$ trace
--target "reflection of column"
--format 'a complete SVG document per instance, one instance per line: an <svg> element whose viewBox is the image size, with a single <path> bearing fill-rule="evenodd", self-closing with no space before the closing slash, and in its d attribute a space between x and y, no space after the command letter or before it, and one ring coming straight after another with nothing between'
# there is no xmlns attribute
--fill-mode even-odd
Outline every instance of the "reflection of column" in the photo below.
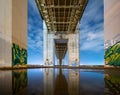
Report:
<svg viewBox="0 0 120 95"><path fill-rule="evenodd" d="M0 95L12 95L12 71L0 71Z"/></svg>
<svg viewBox="0 0 120 95"><path fill-rule="evenodd" d="M56 70L59 70L57 71L57 75L55 81L55 86L54 89L55 87L54 94L55 95L69 95L68 92L68 84L66 79L63 73L62 74L62 69L61 68Z"/></svg>
<svg viewBox="0 0 120 95"><path fill-rule="evenodd" d="M19 95L23 95L24 92L24 95L27 95L28 93L27 84L28 86L27 82L28 84L27 74L27 70L16 70L12 72L12 87L13 95L15 94Z"/></svg>
<svg viewBox="0 0 120 95"><path fill-rule="evenodd" d="M79 72L73 71L74 70L69 70L68 84L69 89L68 87L69 95L79 95L79 87L80 83L79 85L80 79L79 81L80 77Z"/></svg>
<svg viewBox="0 0 120 95"><path fill-rule="evenodd" d="M115 75L110 76L109 74L105 74L105 78L104 78L106 89L105 87L106 90L105 91L109 89L112 93L116 95L120 95L120 80L119 82L120 78L120 77L116 77ZM106 94L107 94L107 93L106 92Z"/></svg>
<svg viewBox="0 0 120 95"><path fill-rule="evenodd" d="M44 95L53 95L54 89L53 90L54 86L53 88L54 84L54 76L53 69L51 68L45 68L44 75Z"/></svg>

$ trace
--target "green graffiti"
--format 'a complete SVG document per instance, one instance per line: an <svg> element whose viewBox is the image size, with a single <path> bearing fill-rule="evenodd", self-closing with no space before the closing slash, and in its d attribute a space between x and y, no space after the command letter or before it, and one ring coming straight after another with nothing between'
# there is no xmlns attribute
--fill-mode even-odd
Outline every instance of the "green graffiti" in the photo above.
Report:
<svg viewBox="0 0 120 95"><path fill-rule="evenodd" d="M26 65L27 63L27 50L20 47L18 47L20 46L13 43L12 48L12 66L19 65Z"/></svg>
<svg viewBox="0 0 120 95"><path fill-rule="evenodd" d="M106 65L120 66L120 42L117 42L116 44L108 48L105 52L105 61Z"/></svg>

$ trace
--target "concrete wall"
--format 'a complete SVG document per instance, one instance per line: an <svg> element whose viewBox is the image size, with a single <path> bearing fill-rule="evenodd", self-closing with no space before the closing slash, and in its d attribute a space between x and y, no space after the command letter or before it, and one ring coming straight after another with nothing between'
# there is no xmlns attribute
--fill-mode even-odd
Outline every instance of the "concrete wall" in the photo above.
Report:
<svg viewBox="0 0 120 95"><path fill-rule="evenodd" d="M4 66L8 66L11 67L12 65L12 47L13 43L17 45L21 48L25 50L26 52L27 48L27 0L0 0L0 67Z"/></svg>
<svg viewBox="0 0 120 95"><path fill-rule="evenodd" d="M116 35L120 34L120 0L104 0L104 32L105 40L112 40Z"/></svg>
<svg viewBox="0 0 120 95"><path fill-rule="evenodd" d="M78 66L80 65L80 56L79 53L80 55L79 47L80 49L79 43L79 39L80 41L79 36L79 32L80 34L79 27L79 22L76 28L75 34L68 34L68 52L69 62L69 66L75 65Z"/></svg>
<svg viewBox="0 0 120 95"><path fill-rule="evenodd" d="M0 0L0 67L3 66L11 66L11 54L12 56L11 50L12 36L12 0Z"/></svg>
<svg viewBox="0 0 120 95"><path fill-rule="evenodd" d="M104 33L105 45L104 43L105 49L105 65L107 65L120 66L120 51L119 53L120 49L120 0L104 0Z"/></svg>
<svg viewBox="0 0 120 95"><path fill-rule="evenodd" d="M28 4L27 0L12 0L12 42L16 44L25 49L27 49L27 2Z"/></svg>

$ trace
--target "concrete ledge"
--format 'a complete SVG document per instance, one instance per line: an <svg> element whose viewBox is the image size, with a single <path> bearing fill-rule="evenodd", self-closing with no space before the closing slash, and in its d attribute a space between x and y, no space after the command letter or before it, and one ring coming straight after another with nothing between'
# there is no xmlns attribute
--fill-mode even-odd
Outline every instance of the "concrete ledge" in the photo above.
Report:
<svg viewBox="0 0 120 95"><path fill-rule="evenodd" d="M29 66L25 65L27 66L22 66L8 67L0 67L0 70L15 70L19 69L17 70L22 69L30 69L43 68L57 68L70 69L120 69L120 66L115 67L113 66L108 66L110 67L106 66L86 66L88 65L84 66L80 66L76 67L70 66L50 66L36 65L27 65Z"/></svg>

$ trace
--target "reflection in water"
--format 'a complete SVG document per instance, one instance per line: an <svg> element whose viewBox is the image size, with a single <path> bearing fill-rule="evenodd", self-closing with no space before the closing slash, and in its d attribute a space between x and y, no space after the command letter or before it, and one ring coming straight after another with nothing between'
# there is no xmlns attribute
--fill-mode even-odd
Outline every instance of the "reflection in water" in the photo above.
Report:
<svg viewBox="0 0 120 95"><path fill-rule="evenodd" d="M8 94L12 93L12 71L0 71L0 95L10 95Z"/></svg>
<svg viewBox="0 0 120 95"><path fill-rule="evenodd" d="M54 87L54 76L53 69L51 68L45 68L44 73L44 95L53 95Z"/></svg>
<svg viewBox="0 0 120 95"><path fill-rule="evenodd" d="M104 95L104 71L100 70L81 70L80 73L80 95Z"/></svg>
<svg viewBox="0 0 120 95"><path fill-rule="evenodd" d="M82 70L64 69L60 69L47 68L43 69L33 69L25 70L7 71L0 71L0 95L97 95L99 92L99 95L120 95L120 70Z"/></svg>
<svg viewBox="0 0 120 95"><path fill-rule="evenodd" d="M17 93L17 94L21 95L22 93L27 94L27 70L16 70L18 71L13 71L12 74L12 87L13 95Z"/></svg>
<svg viewBox="0 0 120 95"><path fill-rule="evenodd" d="M21 94L27 95L28 90L27 89L27 70L17 70L15 71L0 71L0 95L23 95Z"/></svg>
<svg viewBox="0 0 120 95"><path fill-rule="evenodd" d="M80 79L79 75L79 71L67 70L68 74L68 76L65 75L65 70L63 69L59 69L55 70L51 68L46 68L44 72L44 95L79 95L79 77Z"/></svg>
<svg viewBox="0 0 120 95"><path fill-rule="evenodd" d="M108 73L106 74L105 75L105 79L104 77L105 83L106 89L107 87L109 91L111 91L112 94L119 95L120 95L120 73L116 72L118 73L111 74L114 72L105 71ZM110 93L110 92L108 92L109 95Z"/></svg>
<svg viewBox="0 0 120 95"><path fill-rule="evenodd" d="M80 83L79 85L80 79L79 71L69 69L71 70L69 70L68 83L69 91L69 95L79 95L79 89Z"/></svg>
<svg viewBox="0 0 120 95"><path fill-rule="evenodd" d="M58 74L56 79L55 80L55 89L54 93L56 93L53 95L68 95L68 84L65 78L64 74L62 74L62 69L59 69L59 74Z"/></svg>

